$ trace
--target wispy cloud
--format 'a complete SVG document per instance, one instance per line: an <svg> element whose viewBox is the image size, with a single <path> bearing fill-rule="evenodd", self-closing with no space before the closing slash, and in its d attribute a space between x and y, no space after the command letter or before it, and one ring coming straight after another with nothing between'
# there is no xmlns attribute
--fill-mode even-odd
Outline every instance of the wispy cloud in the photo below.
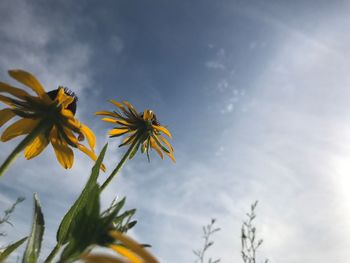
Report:
<svg viewBox="0 0 350 263"><path fill-rule="evenodd" d="M272 262L341 262L349 258L350 216L348 212L350 200L348 188L350 168L348 164L350 153L350 113L348 109L350 80L348 59L350 39L344 32L349 28L346 11L325 18L321 16L312 21L302 17L305 24L312 23L316 25L306 33L285 21L280 20L270 14L248 8L246 14L257 24L264 23L272 31L261 39L253 37L244 43L251 52L264 53L262 46L273 41L274 52L261 58L254 69L237 70L231 60L235 59L229 43L235 35L224 38L209 47L212 57L198 59L207 75L200 76L205 84L211 82L210 104L221 105L215 108L215 119L210 119L204 110L195 108L199 96L188 98L194 118L203 125L197 130L190 130L178 124L183 133L193 137L179 144L176 150L177 164L172 166L155 158L149 165L143 157L135 157L103 196L104 207L117 195L128 195L127 206L137 208L138 225L133 233L139 241L153 244L152 250L164 262L191 262L192 250L201 243L201 226L214 216L223 230L217 234L212 252L215 257L221 257L223 262L240 261L239 244L240 226L251 202L259 198L257 226L261 237L265 240L261 255L270 258ZM49 14L43 17L36 6L22 1L1 3L0 13L3 18L0 25L2 52L0 67L2 79L9 80L5 73L8 68L24 68L36 74L46 87L54 88L58 85L74 86L91 104L81 107L82 116L93 107L99 89L92 90L94 71L89 64L94 51L89 44L79 40L73 27L51 23ZM29 233L28 215L32 214L31 195L35 190L39 193L47 221L44 254L53 246L55 238L52 229L57 229L57 224L86 181L92 162L86 157L77 153L74 168L65 174L55 160L52 149L48 149L33 162L27 162L21 157L1 180L2 204L6 205L20 195L26 195L27 201L16 212L15 229L1 245ZM121 151L116 141L110 144L105 165L110 168L119 160ZM118 55L125 51L125 41L115 32L106 44ZM89 119L101 141L107 139L101 125ZM1 160L14 147L15 143L2 145ZM215 133L207 137L193 138L212 127ZM192 140L200 140L200 148L193 147ZM183 113L181 121L192 117ZM182 101L176 104L180 109L184 106ZM155 95L162 92L154 88ZM245 58L236 63L245 63ZM208 149L215 149L211 155Z"/></svg>
<svg viewBox="0 0 350 263"><path fill-rule="evenodd" d="M208 69L224 70L226 69L225 60L227 59L225 50L222 48L220 48L216 53L214 59L206 62L205 65ZM210 49L214 49L214 46L210 45L209 46Z"/></svg>
<svg viewBox="0 0 350 263"><path fill-rule="evenodd" d="M224 69L226 68L224 64L223 64L218 61L209 61L205 63L206 67L214 69Z"/></svg>
<svg viewBox="0 0 350 263"><path fill-rule="evenodd" d="M69 87L81 94L93 83L90 75L89 59L92 53L90 47L84 43L74 40L74 32L67 26L67 30L62 30L65 25L51 23L51 18L49 12L44 16L35 4L24 1L5 1L0 4L0 13L1 19L0 28L2 52L0 59L0 68L2 80L18 84L6 75L8 69L24 69L35 74L47 90L55 89L60 85ZM86 177L75 177L71 174L88 174L91 161L84 157L76 156L74 168L62 176L62 172L54 156L53 150L49 146L45 153L35 159L35 163L24 161L22 155L16 163L1 180L2 193L8 197L2 201L6 200L6 204L1 204L2 208L18 196L25 196L27 200L16 211L13 218L16 231L11 228L7 228L8 235L6 240L1 240L1 246L29 234L30 220L32 212L32 192L38 192L42 201L47 225L47 229L57 229L57 224L67 207L84 183ZM45 235L45 245L42 250L45 255L54 244L55 232L48 230ZM15 146L18 140L1 146L0 160L4 160L6 156ZM65 42L64 37L71 40ZM21 167L26 167L25 171Z"/></svg>

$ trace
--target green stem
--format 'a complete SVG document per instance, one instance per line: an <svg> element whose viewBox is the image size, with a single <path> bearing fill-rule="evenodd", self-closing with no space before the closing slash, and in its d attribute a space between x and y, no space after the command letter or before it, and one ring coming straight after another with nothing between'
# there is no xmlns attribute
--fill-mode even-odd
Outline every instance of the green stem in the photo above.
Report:
<svg viewBox="0 0 350 263"><path fill-rule="evenodd" d="M0 176L2 176L9 167L13 161L17 158L19 153L36 137L44 130L46 129L48 125L46 121L41 121L33 130L33 131L26 136L17 146L7 158L1 166L0 169Z"/></svg>
<svg viewBox="0 0 350 263"><path fill-rule="evenodd" d="M116 167L112 172L110 175L102 185L100 189L101 191L102 192L107 186L114 177L119 171L127 160L131 154L135 149L138 145L139 141L139 138L135 138L134 142L131 145L128 150L124 155L123 157L120 161Z"/></svg>
<svg viewBox="0 0 350 263"><path fill-rule="evenodd" d="M60 244L56 244L56 245L47 258L44 262L47 263L53 262L52 261L58 252L60 250L61 246Z"/></svg>

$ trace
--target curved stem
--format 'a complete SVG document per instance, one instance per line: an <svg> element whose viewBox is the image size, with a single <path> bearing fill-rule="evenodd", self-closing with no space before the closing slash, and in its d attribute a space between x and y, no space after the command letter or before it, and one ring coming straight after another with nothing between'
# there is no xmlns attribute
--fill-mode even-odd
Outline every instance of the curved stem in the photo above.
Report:
<svg viewBox="0 0 350 263"><path fill-rule="evenodd" d="M60 249L61 246L58 244L56 244L56 245L47 258L44 262L47 263L53 262L52 261Z"/></svg>
<svg viewBox="0 0 350 263"><path fill-rule="evenodd" d="M110 175L102 185L100 188L101 192L105 189L110 182L119 171L132 153L138 145L139 143L139 138L135 138L134 142L132 143L127 152L126 152L121 160L116 167L112 172Z"/></svg>
<svg viewBox="0 0 350 263"><path fill-rule="evenodd" d="M13 161L17 158L19 153L34 139L37 135L47 128L48 125L46 121L41 121L32 131L32 132L27 135L17 146L7 158L1 166L0 169L0 175L1 177L4 173L9 167Z"/></svg>

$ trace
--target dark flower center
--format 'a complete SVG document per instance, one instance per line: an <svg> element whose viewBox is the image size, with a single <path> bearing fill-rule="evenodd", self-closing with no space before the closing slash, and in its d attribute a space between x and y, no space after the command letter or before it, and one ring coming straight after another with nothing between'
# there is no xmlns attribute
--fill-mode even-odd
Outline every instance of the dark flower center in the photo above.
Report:
<svg viewBox="0 0 350 263"><path fill-rule="evenodd" d="M64 90L65 94L74 98L74 99L72 103L68 105L67 109L70 110L75 116L76 111L78 98L74 92L67 88L64 88ZM54 90L52 90L48 92L47 93L50 98L50 99L55 100L57 96L58 92L60 88Z"/></svg>
<svg viewBox="0 0 350 263"><path fill-rule="evenodd" d="M152 124L155 125L160 126L160 124L156 117L156 115L154 112L152 120Z"/></svg>
<svg viewBox="0 0 350 263"><path fill-rule="evenodd" d="M156 115L154 112L153 115L151 122L153 126L154 125L160 126L160 122L157 120ZM142 113L144 112L140 113L141 118L143 118L144 113Z"/></svg>

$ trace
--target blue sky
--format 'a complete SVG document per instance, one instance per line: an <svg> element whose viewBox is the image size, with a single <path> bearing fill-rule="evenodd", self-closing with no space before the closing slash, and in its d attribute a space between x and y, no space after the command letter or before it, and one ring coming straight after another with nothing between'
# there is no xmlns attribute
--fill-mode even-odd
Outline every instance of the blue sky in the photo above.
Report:
<svg viewBox="0 0 350 263"><path fill-rule="evenodd" d="M169 160L161 161L154 153L150 165L144 156L139 155L128 164L102 198L105 206L116 196L127 196L127 207L138 209L136 218L140 221L131 234L137 239L153 245L152 251L163 262L194 262L192 250L201 246L201 227L215 217L222 230L215 237L215 245L211 250L211 255L222 258L222 262L240 262L240 226L251 203L259 199L257 227L264 242L260 256L274 262L345 262L349 257L350 235L350 195L348 190L350 171L350 95L349 54L350 4L344 1L170 1L28 1L13 0L0 2L0 79L15 84L7 75L7 69L20 68L34 73L48 90L64 85L75 91L79 95L78 117L95 131L98 139L98 151L108 140L109 146L106 163L110 170L125 151L117 147L118 141L109 140L106 135L108 127L92 114L98 110L111 108L106 99L128 100L139 110L151 108L172 133L177 162L174 166ZM91 165L90 160L77 152L73 169L64 172L54 159L52 148L29 163L21 156L0 181L0 208L5 208L20 195L28 199L20 205L13 216L15 228L7 227L8 236L0 240L0 246L29 233L32 209L32 192L38 192L43 206L47 227L43 252L45 256L54 244L55 231L62 216L79 193L88 176ZM19 141L1 144L0 160L4 159Z"/></svg>

